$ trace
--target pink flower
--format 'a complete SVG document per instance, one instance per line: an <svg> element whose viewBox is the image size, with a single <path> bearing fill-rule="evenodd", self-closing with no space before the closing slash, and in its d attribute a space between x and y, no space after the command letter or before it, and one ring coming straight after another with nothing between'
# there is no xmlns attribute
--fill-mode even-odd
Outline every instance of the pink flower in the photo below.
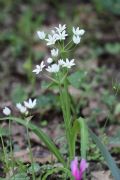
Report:
<svg viewBox="0 0 120 180"><path fill-rule="evenodd" d="M72 175L74 176L75 180L81 180L84 172L88 166L87 162L85 161L87 160L82 159L80 163L80 168L78 165L78 160L76 156L73 161L71 163L71 167Z"/></svg>

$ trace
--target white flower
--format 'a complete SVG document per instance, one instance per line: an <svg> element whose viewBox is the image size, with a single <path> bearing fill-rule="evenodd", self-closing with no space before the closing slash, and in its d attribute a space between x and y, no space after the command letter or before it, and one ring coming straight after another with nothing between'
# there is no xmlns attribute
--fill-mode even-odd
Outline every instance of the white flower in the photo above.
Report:
<svg viewBox="0 0 120 180"><path fill-rule="evenodd" d="M17 103L16 106L19 111L23 114L27 113L27 108L20 103Z"/></svg>
<svg viewBox="0 0 120 180"><path fill-rule="evenodd" d="M48 38L44 40L48 41L47 42L47 45L51 45L55 44L56 40L56 39L54 35L53 36L49 34L48 33Z"/></svg>
<svg viewBox="0 0 120 180"><path fill-rule="evenodd" d="M26 107L29 109L33 109L36 105L36 100L35 98L32 102L32 99L27 100L29 101L24 101L25 108Z"/></svg>
<svg viewBox="0 0 120 180"><path fill-rule="evenodd" d="M85 30L81 29L80 30L78 26L76 29L73 27L73 31L74 35L79 36L83 35L85 32Z"/></svg>
<svg viewBox="0 0 120 180"><path fill-rule="evenodd" d="M8 107L4 107L3 111L3 115L4 114L7 116L11 114L11 111Z"/></svg>
<svg viewBox="0 0 120 180"><path fill-rule="evenodd" d="M50 65L52 66L47 66L49 67L45 69L49 72L55 73L59 72L59 65L55 64Z"/></svg>
<svg viewBox="0 0 120 180"><path fill-rule="evenodd" d="M48 58L47 60L47 64L48 62L49 64L53 62L53 59L52 58Z"/></svg>
<svg viewBox="0 0 120 180"><path fill-rule="evenodd" d="M73 41L75 44L79 44L81 39L79 36L73 35Z"/></svg>
<svg viewBox="0 0 120 180"><path fill-rule="evenodd" d="M68 36L68 33L67 35L65 30L62 32L60 32L57 34L58 33L54 34L54 36L56 39L57 40L65 40L66 36Z"/></svg>
<svg viewBox="0 0 120 180"><path fill-rule="evenodd" d="M44 62L42 61L40 65L36 65L36 68L31 72L36 72L34 73L38 74L42 71L45 66Z"/></svg>
<svg viewBox="0 0 120 180"><path fill-rule="evenodd" d="M71 60L67 59L66 60L63 65L63 67L71 68L71 67L75 65L74 60L74 59Z"/></svg>
<svg viewBox="0 0 120 180"><path fill-rule="evenodd" d="M37 31L37 34L40 39L43 40L45 39L46 35L44 31Z"/></svg>
<svg viewBox="0 0 120 180"><path fill-rule="evenodd" d="M65 62L63 61L65 60L62 59L58 60L58 62L59 66L63 66Z"/></svg>
<svg viewBox="0 0 120 180"><path fill-rule="evenodd" d="M65 37L69 35L67 34L66 33L65 28L66 30L66 25L65 24L63 25L59 24L59 26L54 28L57 30L52 30L52 35L49 34L47 39L44 39L47 41L47 45L49 45L56 44L54 43L58 40L65 40Z"/></svg>
<svg viewBox="0 0 120 180"><path fill-rule="evenodd" d="M58 55L58 51L60 50L56 49L52 49L51 51L51 55L54 57L57 57Z"/></svg>
<svg viewBox="0 0 120 180"><path fill-rule="evenodd" d="M60 23L58 27L55 27L56 30L60 33L66 29L66 24L62 25Z"/></svg>

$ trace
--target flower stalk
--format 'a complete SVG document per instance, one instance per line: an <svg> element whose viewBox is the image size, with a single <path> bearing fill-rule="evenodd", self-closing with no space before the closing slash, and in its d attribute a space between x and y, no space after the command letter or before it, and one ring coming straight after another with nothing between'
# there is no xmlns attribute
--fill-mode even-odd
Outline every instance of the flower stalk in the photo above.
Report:
<svg viewBox="0 0 120 180"><path fill-rule="evenodd" d="M10 157L12 166L12 173L15 180L14 173L14 157L13 152L12 143L11 130L11 120L9 120L9 135L10 149L10 153L11 159Z"/></svg>
<svg viewBox="0 0 120 180"><path fill-rule="evenodd" d="M71 117L70 104L70 100L68 90L67 78L64 76L59 74L59 85L60 101L61 107L63 115L63 116L65 127L66 136L68 144L69 154L69 160L68 165L69 163L73 158L71 139ZM61 82L61 75L63 79L63 77L64 77L62 85Z"/></svg>
<svg viewBox="0 0 120 180"><path fill-rule="evenodd" d="M28 127L26 127L27 134L27 138L29 150L29 153L31 162L32 172L32 176L33 180L37 179L35 177L34 164L33 156L32 151L30 139ZM29 122L28 121L28 123L29 123Z"/></svg>
<svg viewBox="0 0 120 180"><path fill-rule="evenodd" d="M0 135L1 142L2 146L3 152L5 163L8 169L8 165L7 156L6 149L4 143L2 135Z"/></svg>

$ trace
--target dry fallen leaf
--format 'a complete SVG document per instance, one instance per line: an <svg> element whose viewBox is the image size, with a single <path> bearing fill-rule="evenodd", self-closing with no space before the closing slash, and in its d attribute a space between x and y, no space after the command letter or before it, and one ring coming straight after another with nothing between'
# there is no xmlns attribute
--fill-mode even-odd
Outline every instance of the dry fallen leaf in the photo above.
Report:
<svg viewBox="0 0 120 180"><path fill-rule="evenodd" d="M24 137L19 135L14 135L16 136L12 136L14 137L12 138L14 143L18 145L21 150L25 145Z"/></svg>
<svg viewBox="0 0 120 180"><path fill-rule="evenodd" d="M54 157L52 154L51 154L46 150L44 150L39 147L35 148L37 147L33 148L32 147L33 157L33 161L36 162L41 163L43 164L48 162L50 163L54 161L56 161L55 155ZM29 151L28 149L25 149L14 153L14 158L19 159L24 163L31 163Z"/></svg>
<svg viewBox="0 0 120 180"><path fill-rule="evenodd" d="M113 180L113 177L112 179L110 171L95 171L91 173L92 175L92 176L91 180Z"/></svg>
<svg viewBox="0 0 120 180"><path fill-rule="evenodd" d="M35 133L31 132L29 132L30 139L31 141L40 145L43 144L40 140L40 139Z"/></svg>

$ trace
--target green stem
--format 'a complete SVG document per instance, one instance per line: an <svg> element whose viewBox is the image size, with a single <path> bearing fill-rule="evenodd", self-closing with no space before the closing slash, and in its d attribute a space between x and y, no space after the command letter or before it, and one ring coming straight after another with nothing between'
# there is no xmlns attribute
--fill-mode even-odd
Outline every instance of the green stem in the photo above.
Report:
<svg viewBox="0 0 120 180"><path fill-rule="evenodd" d="M58 75L59 83L60 99L62 109L64 120L66 135L67 140L68 144L69 152L69 160L68 164L73 158L72 144L71 141L71 118L70 103L70 99L68 91L68 86L66 74L67 76L68 72L67 70L66 72L64 71L63 73ZM61 53L61 57L64 59L66 58L66 54L64 53ZM64 52L65 48L64 46L63 48L63 52ZM62 83L61 85L61 78L63 82ZM65 73L65 77L64 75ZM64 76L64 80L63 78Z"/></svg>
<svg viewBox="0 0 120 180"><path fill-rule="evenodd" d="M28 127L26 127L27 133L27 138L29 149L29 153L31 162L32 170L32 176L33 180L35 180L35 176L34 167L34 162L33 158L31 145L30 140L29 132Z"/></svg>
<svg viewBox="0 0 120 180"><path fill-rule="evenodd" d="M55 79L45 74L43 75L48 78L57 84L59 84L59 82Z"/></svg>
<svg viewBox="0 0 120 180"><path fill-rule="evenodd" d="M69 139L68 138L69 142L67 143L69 143L69 147L70 159L69 157L70 161L73 159L72 149L71 138L71 117L70 104L70 100L69 96L68 89L67 79L65 79L64 84L64 93L65 103L65 107L66 111L64 112L66 112L66 116L67 128Z"/></svg>
<svg viewBox="0 0 120 180"><path fill-rule="evenodd" d="M77 45L72 44L74 45L71 46L67 49L65 50L69 52L74 50L75 49Z"/></svg>
<svg viewBox="0 0 120 180"><path fill-rule="evenodd" d="M7 168L8 168L7 158L6 154L7 155L4 143L2 136L0 136L2 145L4 157Z"/></svg>
<svg viewBox="0 0 120 180"><path fill-rule="evenodd" d="M70 106L70 101L68 91L68 86L67 81L65 78L64 85L64 94L65 92L64 97L65 95L66 108L67 118L70 126L71 124L71 119Z"/></svg>
<svg viewBox="0 0 120 180"><path fill-rule="evenodd" d="M11 121L9 119L9 133L10 147L10 153L11 159L12 171L14 179L15 180L14 171L14 158L13 153L12 144L11 131Z"/></svg>
<svg viewBox="0 0 120 180"><path fill-rule="evenodd" d="M71 118L70 107L70 103L69 96L67 88L67 83L66 78L64 82L64 87L61 86L61 84L59 85L60 97L60 101L63 114L65 126L66 135L68 144L69 152L69 160L71 161L73 157L72 149L71 138Z"/></svg>
<svg viewBox="0 0 120 180"><path fill-rule="evenodd" d="M68 44L63 48L66 48L72 41L73 40L69 41Z"/></svg>

